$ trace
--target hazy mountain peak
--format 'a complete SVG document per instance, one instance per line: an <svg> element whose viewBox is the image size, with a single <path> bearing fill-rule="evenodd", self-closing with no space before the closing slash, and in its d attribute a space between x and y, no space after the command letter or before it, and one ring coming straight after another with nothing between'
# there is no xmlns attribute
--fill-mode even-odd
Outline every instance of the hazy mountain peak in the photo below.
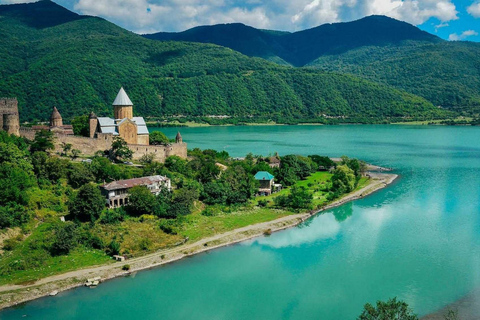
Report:
<svg viewBox="0 0 480 320"><path fill-rule="evenodd" d="M37 2L31 3L4 5L0 5L0 16L10 17L18 20L33 28L42 29L85 18L85 16L81 16L73 12L72 12L50 0L42 0Z"/></svg>

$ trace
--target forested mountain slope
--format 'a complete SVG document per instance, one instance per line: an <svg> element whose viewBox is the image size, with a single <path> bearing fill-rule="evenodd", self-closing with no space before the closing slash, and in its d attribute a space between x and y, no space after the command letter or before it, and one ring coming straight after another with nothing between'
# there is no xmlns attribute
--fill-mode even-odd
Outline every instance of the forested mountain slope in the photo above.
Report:
<svg viewBox="0 0 480 320"><path fill-rule="evenodd" d="M352 74L377 82L387 84L425 98L438 106L471 113L480 113L480 44L467 42L449 42L423 31L412 25L383 16L371 16L356 21L341 23L326 24L312 29L291 33L283 33L261 30L239 24L221 25L194 28L180 33L160 33L144 36L153 39L162 40L166 39L220 44L251 56L261 57L282 64L286 63L296 66L311 66L330 71Z"/></svg>
<svg viewBox="0 0 480 320"><path fill-rule="evenodd" d="M325 70L346 73L355 74L371 80L391 85L423 97L437 105L450 109L468 111L475 113L480 113L480 44L471 42L444 42L428 44L421 44L410 42L400 46L393 46L381 47L371 46L349 51L339 55L329 55L319 58L309 65Z"/></svg>
<svg viewBox="0 0 480 320"><path fill-rule="evenodd" d="M50 1L42 1L31 4L0 6L0 37L2 41L0 67L0 96L18 97L22 120L47 120L53 105L57 107L65 118L94 111L101 115L110 115L112 102L120 86L124 86L134 104L134 112L146 116L187 115L199 116L204 115L267 116L273 119L310 119L326 116L380 119L395 117L437 116L442 112L424 99L410 94L352 76L314 70L281 66L256 58L251 58L226 48L214 45L179 42L159 42L146 39L99 18L77 16ZM29 13L41 9L44 21L58 21L47 25L36 22L37 16Z"/></svg>

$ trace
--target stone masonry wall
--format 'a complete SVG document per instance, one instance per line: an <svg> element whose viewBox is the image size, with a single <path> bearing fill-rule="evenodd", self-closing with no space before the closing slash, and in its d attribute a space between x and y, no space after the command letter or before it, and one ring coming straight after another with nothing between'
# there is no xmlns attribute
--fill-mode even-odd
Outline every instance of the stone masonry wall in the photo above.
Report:
<svg viewBox="0 0 480 320"><path fill-rule="evenodd" d="M55 133L56 138L55 145L55 152L62 152L62 143L68 143L72 144L72 149L76 149L80 150L82 155L93 156L95 152L109 150L114 136L110 134L97 134L97 138L91 138ZM133 151L133 159L138 159L147 154L155 154L155 161L164 162L167 157L175 155L185 159L187 158L187 143L174 143L167 146L139 145L133 144L129 144L129 148ZM33 140L35 136L36 131L28 128L20 128L20 135L28 139Z"/></svg>
<svg viewBox="0 0 480 320"><path fill-rule="evenodd" d="M0 98L0 130L4 130L11 134L19 135L19 121L18 104L17 99L13 98Z"/></svg>

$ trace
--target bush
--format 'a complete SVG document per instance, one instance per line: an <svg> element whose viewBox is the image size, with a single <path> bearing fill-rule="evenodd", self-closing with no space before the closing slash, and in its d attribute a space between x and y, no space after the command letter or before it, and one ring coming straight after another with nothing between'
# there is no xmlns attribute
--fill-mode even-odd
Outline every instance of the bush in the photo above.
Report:
<svg viewBox="0 0 480 320"><path fill-rule="evenodd" d="M131 265L127 264L122 266L122 270L126 271L130 270L130 266Z"/></svg>
<svg viewBox="0 0 480 320"><path fill-rule="evenodd" d="M69 253L77 244L76 229L76 225L72 222L61 222L54 225L53 230L53 241L49 249L52 256L65 255Z"/></svg>
<svg viewBox="0 0 480 320"><path fill-rule="evenodd" d="M262 207L266 207L269 203L269 201L265 199L262 199L258 201L258 206Z"/></svg>
<svg viewBox="0 0 480 320"><path fill-rule="evenodd" d="M115 224L121 222L125 220L126 215L125 208L121 207L119 208L104 210L100 216L99 220L98 221L103 224Z"/></svg>
<svg viewBox="0 0 480 320"><path fill-rule="evenodd" d="M174 228L174 221L172 220L162 220L159 224L159 228L164 232L167 234L176 235L177 233Z"/></svg>
<svg viewBox="0 0 480 320"><path fill-rule="evenodd" d="M107 249L107 254L112 255L110 256L117 255L121 252L120 251L121 248L120 243L116 242L118 241L112 240L108 246Z"/></svg>
<svg viewBox="0 0 480 320"><path fill-rule="evenodd" d="M84 185L79 189L77 194L73 197L72 201L69 201L69 211L72 215L74 220L84 222L93 222L97 220L105 206L105 199L102 195L98 187L91 183L89 183Z"/></svg>
<svg viewBox="0 0 480 320"><path fill-rule="evenodd" d="M208 206L203 210L201 214L204 216L217 216L221 211L216 207Z"/></svg>
<svg viewBox="0 0 480 320"><path fill-rule="evenodd" d="M3 242L3 250L7 251L11 251L14 250L23 239L23 235L18 235L18 236L7 239Z"/></svg>
<svg viewBox="0 0 480 320"><path fill-rule="evenodd" d="M403 320L416 320L419 318L409 309L408 304L395 298L391 298L386 302L381 301L377 301L376 308L369 303L365 304L362 314L356 319L361 320L392 319Z"/></svg>

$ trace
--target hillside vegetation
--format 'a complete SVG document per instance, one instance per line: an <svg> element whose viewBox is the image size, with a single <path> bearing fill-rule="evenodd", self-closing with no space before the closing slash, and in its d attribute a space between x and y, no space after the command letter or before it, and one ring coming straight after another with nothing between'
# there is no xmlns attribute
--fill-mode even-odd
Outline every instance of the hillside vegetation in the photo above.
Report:
<svg viewBox="0 0 480 320"><path fill-rule="evenodd" d="M327 24L314 28L292 33L261 30L240 24L232 24L197 27L178 33L155 33L144 37L159 40L176 40L218 44L238 51L249 56L260 57L281 64L287 64L299 67L310 66L325 70L356 75L380 83L387 84L399 89L421 96L436 105L471 114L478 114L480 110L480 44L467 42L447 42L412 25L383 16L371 16L352 22Z"/></svg>
<svg viewBox="0 0 480 320"><path fill-rule="evenodd" d="M202 116L207 115L227 115L250 118L260 116L282 121L293 119L319 119L325 116L361 122L377 122L387 118L429 118L442 116L442 112L423 98L352 76L314 70L281 66L256 58L250 58L232 50L214 45L180 42L159 42L146 39L99 18L78 16L50 1L42 1L31 4L0 6L0 35L2 39L0 69L0 96L18 97L22 120L47 120L52 106L56 106L66 119L93 111L100 115L110 115L112 102L120 86L124 86L135 106L135 113L146 116L159 117L173 115ZM48 24L36 22L38 10Z"/></svg>
<svg viewBox="0 0 480 320"><path fill-rule="evenodd" d="M480 44L469 42L443 42L430 44L412 42L399 46L374 47L370 46L364 47L341 54L324 56L314 61L310 65L325 70L353 74L375 81L396 87L423 97L437 105L460 111L465 111L478 114L480 110Z"/></svg>

